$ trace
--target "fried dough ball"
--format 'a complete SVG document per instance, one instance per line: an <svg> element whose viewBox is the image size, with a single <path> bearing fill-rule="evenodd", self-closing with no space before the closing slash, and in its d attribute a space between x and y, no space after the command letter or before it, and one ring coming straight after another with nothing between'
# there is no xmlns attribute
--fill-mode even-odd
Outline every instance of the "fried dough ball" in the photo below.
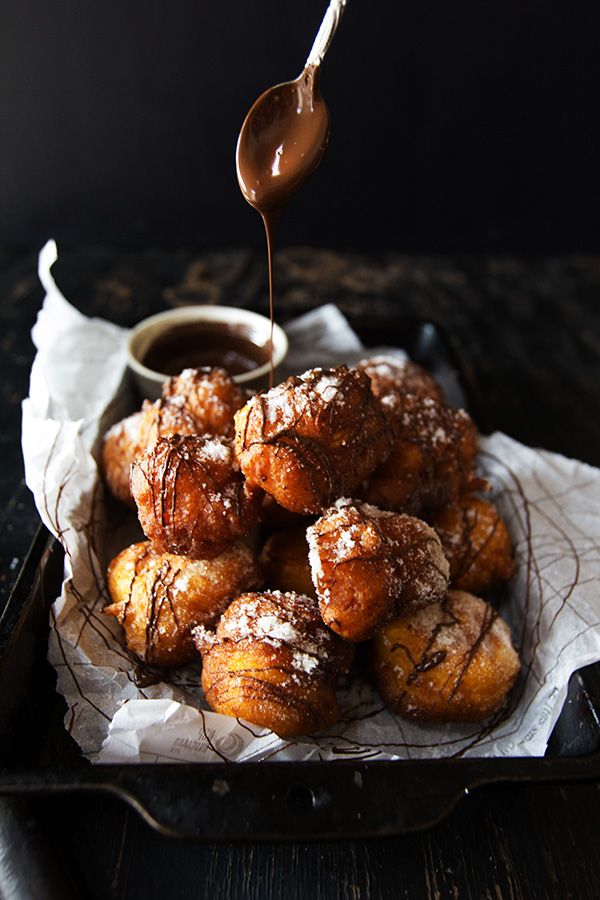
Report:
<svg viewBox="0 0 600 900"><path fill-rule="evenodd" d="M130 478L130 468L138 449L138 440L142 417L142 412L137 412L118 422L110 428L104 437L102 448L102 467L106 483L112 495L117 499L131 507L135 506L130 490L129 482Z"/></svg>
<svg viewBox="0 0 600 900"><path fill-rule="evenodd" d="M494 505L474 495L461 496L455 503L434 513L430 521L441 539L445 554L450 564L451 583L455 588L476 593L486 591L499 581L509 580L515 573L515 564L511 539L504 522Z"/></svg>
<svg viewBox="0 0 600 900"><path fill-rule="evenodd" d="M159 439L176 434L184 436L204 433L197 426L195 419L185 408L172 405L162 398L152 402L145 400L142 406L136 456L153 447Z"/></svg>
<svg viewBox="0 0 600 900"><path fill-rule="evenodd" d="M164 385L162 398L152 403L145 401L142 408L143 417L139 442L141 451L152 447L159 438L176 434L185 435L210 434L232 437L234 433L234 414L245 402L244 394L225 370L220 368L203 368L199 369L186 369L178 376L170 378Z"/></svg>
<svg viewBox="0 0 600 900"><path fill-rule="evenodd" d="M409 513L418 513L424 510L437 509L464 493L486 485L475 473L474 468L479 446L478 433L471 419L464 410L456 410L445 406L432 398L407 395L403 398L401 413L394 419L396 435L390 455L367 480L362 493L367 501L383 507Z"/></svg>
<svg viewBox="0 0 600 900"><path fill-rule="evenodd" d="M144 401L141 410L115 424L105 435L102 450L104 476L110 492L119 500L135 509L135 503L130 492L130 468L136 458L147 449L153 447L159 438L175 434L189 435L197 433L196 423L193 418L182 409L170 405L164 400L160 399L152 403Z"/></svg>
<svg viewBox="0 0 600 900"><path fill-rule="evenodd" d="M244 393L225 369L214 367L212 368L188 369L183 370L180 375L169 379L163 387L163 397L171 407L180 409L193 418L196 429L194 433L201 434L206 433L234 437L234 413L244 405L245 399Z"/></svg>
<svg viewBox="0 0 600 900"><path fill-rule="evenodd" d="M323 622L346 639L360 641L369 639L388 621L404 609L414 609L440 600L447 593L449 568L439 539L434 530L421 520L406 515L383 511L369 505L342 499L307 530L311 568Z"/></svg>
<svg viewBox="0 0 600 900"><path fill-rule="evenodd" d="M241 468L250 483L262 488L287 509L301 514L318 513L342 494L350 493L387 455L391 446L391 430L370 387L370 380L364 373L341 366L335 369L313 369L288 379L278 386L256 396L236 414L236 450Z"/></svg>
<svg viewBox="0 0 600 900"><path fill-rule="evenodd" d="M501 709L521 667L518 656L512 645L509 627L488 603L466 592L451 590L444 601L404 615L387 625L372 643L372 670L378 690L390 709L403 717L425 722L478 721Z"/></svg>
<svg viewBox="0 0 600 900"><path fill-rule="evenodd" d="M337 677L349 669L354 649L322 624L316 599L292 593L267 592L243 594L230 605L220 620L215 635L203 628L194 629L194 640L203 657L202 686L211 709L222 714L242 718L272 730L282 737L291 737L315 732L335 724L340 714L335 692Z"/></svg>
<svg viewBox="0 0 600 900"><path fill-rule="evenodd" d="M308 546L305 527L300 529L279 531L272 534L265 543L260 556L260 563L266 585L271 589L294 592L314 596L315 590L312 581L308 555Z"/></svg>
<svg viewBox="0 0 600 900"><path fill-rule="evenodd" d="M260 583L258 567L250 550L240 541L213 560L193 560L159 551L149 542L132 544L111 561L108 571L108 587L113 602L103 610L104 614L116 617L124 629L128 648L144 663L169 668L185 664L197 657L190 630L197 625L213 626L231 600L242 591L257 587Z"/></svg>
<svg viewBox="0 0 600 900"><path fill-rule="evenodd" d="M144 401L141 411L130 416L113 426L105 436L103 446L103 468L107 484L113 496L130 506L134 505L129 488L130 466L138 455L155 445L160 438L175 434L190 435L207 433L232 437L234 433L234 413L245 403L245 395L225 370L220 368L185 369L179 376L168 379L163 388L163 397L155 402Z"/></svg>
<svg viewBox="0 0 600 900"><path fill-rule="evenodd" d="M369 376L373 393L377 397L386 413L393 415L401 411L403 399L407 393L424 397L430 397L440 402L444 400L443 392L440 386L428 372L417 364L406 358L382 355L360 361L357 367Z"/></svg>
<svg viewBox="0 0 600 900"><path fill-rule="evenodd" d="M137 506L140 523L145 534L161 551L199 558L211 558L219 555L238 538L248 533L257 522L262 495L260 491L249 489L237 465L231 439L207 435L185 437L174 435L159 440L155 446L136 459L131 470L131 490Z"/></svg>

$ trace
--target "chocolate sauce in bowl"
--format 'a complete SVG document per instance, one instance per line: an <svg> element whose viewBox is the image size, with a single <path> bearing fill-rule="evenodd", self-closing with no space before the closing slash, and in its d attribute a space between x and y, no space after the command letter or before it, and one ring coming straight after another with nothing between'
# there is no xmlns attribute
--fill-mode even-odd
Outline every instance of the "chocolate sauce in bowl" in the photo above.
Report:
<svg viewBox="0 0 600 900"><path fill-rule="evenodd" d="M141 362L148 368L168 376L177 375L186 368L219 367L226 369L231 376L243 374L261 366L269 361L271 354L269 343L263 344L255 339L251 330L241 325L231 325L223 322L199 321L176 325L157 335L141 358Z"/></svg>

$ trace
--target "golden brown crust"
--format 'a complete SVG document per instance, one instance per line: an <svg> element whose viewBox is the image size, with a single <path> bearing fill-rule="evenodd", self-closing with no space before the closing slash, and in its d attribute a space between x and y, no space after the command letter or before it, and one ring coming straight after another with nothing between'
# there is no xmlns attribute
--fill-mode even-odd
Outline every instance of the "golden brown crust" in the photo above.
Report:
<svg viewBox="0 0 600 900"><path fill-rule="evenodd" d="M377 688L390 709L403 717L426 722L478 721L485 718L502 708L519 672L520 662L511 642L510 629L490 605L468 593L451 590L444 601L405 615L388 624L373 641L371 647L371 667Z"/></svg>
<svg viewBox="0 0 600 900"><path fill-rule="evenodd" d="M197 625L213 626L230 601L241 591L251 589L261 584L259 570L251 551L240 541L216 559L193 561L180 556L159 552L148 541L129 546L111 561L108 571L108 588L113 602L102 611L116 618L124 629L128 648L144 663L166 668L182 665L197 657L190 630Z"/></svg>
<svg viewBox="0 0 600 900"><path fill-rule="evenodd" d="M122 502L134 508L135 504L130 493L130 467L134 460L138 447L140 430L142 422L142 412L137 412L114 424L104 437L102 448L102 467L106 483L112 495Z"/></svg>
<svg viewBox="0 0 600 900"><path fill-rule="evenodd" d="M498 582L508 580L514 575L515 565L512 543L505 524L494 505L474 495L464 495L452 504L434 513L430 521L440 538L450 565L451 581L454 587L477 594L488 590Z"/></svg>
<svg viewBox="0 0 600 900"><path fill-rule="evenodd" d="M194 418L183 408L170 405L167 401L161 398L153 402L146 401L142 404L140 430L138 437L138 446L134 456L138 456L146 450L152 448L160 438L178 434L183 436L201 433L198 429Z"/></svg>
<svg viewBox="0 0 600 900"><path fill-rule="evenodd" d="M312 581L308 555L308 546L305 528L290 530L284 530L273 533L264 544L260 557L260 562L265 584L269 590L290 591L314 597L315 591Z"/></svg>
<svg viewBox="0 0 600 900"><path fill-rule="evenodd" d="M230 439L206 435L185 437L174 435L159 441L134 462L131 472L131 489L137 506L140 523L146 536L163 551L198 558L211 558L220 554L238 538L248 533L257 521L262 496L260 492L249 489L237 465Z"/></svg>
<svg viewBox="0 0 600 900"><path fill-rule="evenodd" d="M312 577L318 595L321 614L325 623L344 638L354 641L368 640L391 618L406 608L415 608L438 601L445 595L448 587L449 567L434 529L415 517L380 510L367 504L341 500L307 530Z"/></svg>
<svg viewBox="0 0 600 900"><path fill-rule="evenodd" d="M401 411L404 398L408 393L422 397L430 397L439 402L444 402L443 391L433 377L423 368L410 360L391 356L379 355L360 362L357 367L366 373L371 380L372 391L381 404L384 411L387 415L395 416Z"/></svg>
<svg viewBox="0 0 600 900"><path fill-rule="evenodd" d="M298 377L293 377L267 392L260 393L236 414L236 451L242 470L250 483L262 488L287 509L302 514L317 513L339 496L350 492L386 457L391 445L391 430L371 390L369 378L362 372L341 366L336 369L313 369Z"/></svg>
<svg viewBox="0 0 600 900"><path fill-rule="evenodd" d="M163 397L169 406L181 410L194 421L195 431L189 433L220 435L234 437L234 413L244 405L245 395L224 368L213 368L186 369L178 376L168 379L163 388Z"/></svg>
<svg viewBox="0 0 600 900"><path fill-rule="evenodd" d="M390 455L367 480L361 495L370 503L410 514L439 508L462 494L485 485L477 476L474 469L479 446L478 432L466 411L452 409L429 397L424 398L407 394L403 399L401 412L393 418L396 435Z"/></svg>
<svg viewBox="0 0 600 900"><path fill-rule="evenodd" d="M194 638L203 658L202 684L206 699L213 710L269 728L282 737L291 737L316 732L334 724L340 716L335 693L335 683L338 676L348 669L352 658L352 647L325 628L320 618L316 600L291 593L266 592L244 594L235 600L221 618L214 635L202 628L194 630Z"/></svg>
<svg viewBox="0 0 600 900"><path fill-rule="evenodd" d="M113 426L105 436L103 444L103 469L108 488L115 497L130 506L134 506L129 487L130 467L134 460L146 450L152 448L160 438L175 434L184 435L212 434L232 437L234 433L234 413L245 403L245 395L225 370L220 368L186 369L179 376L169 379L163 387L163 397L155 402L144 401L142 409Z"/></svg>

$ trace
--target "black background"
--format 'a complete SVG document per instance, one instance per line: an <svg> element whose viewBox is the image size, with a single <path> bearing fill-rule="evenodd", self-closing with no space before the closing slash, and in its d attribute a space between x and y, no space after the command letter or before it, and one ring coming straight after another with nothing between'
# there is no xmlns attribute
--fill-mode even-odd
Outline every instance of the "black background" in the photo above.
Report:
<svg viewBox="0 0 600 900"><path fill-rule="evenodd" d="M539 0L433 0L352 0L324 65L322 86L333 115L332 141L321 168L290 208L281 228L281 242L326 246L445 251L586 251L599 247L598 207L600 180L598 4ZM51 235L64 242L108 242L114 245L174 246L184 241L201 248L263 243L258 217L242 200L235 177L234 152L238 129L249 106L265 87L298 75L325 7L325 0L217 0L51 2L44 0L1 1L0 37L0 241L6 244L41 242Z"/></svg>

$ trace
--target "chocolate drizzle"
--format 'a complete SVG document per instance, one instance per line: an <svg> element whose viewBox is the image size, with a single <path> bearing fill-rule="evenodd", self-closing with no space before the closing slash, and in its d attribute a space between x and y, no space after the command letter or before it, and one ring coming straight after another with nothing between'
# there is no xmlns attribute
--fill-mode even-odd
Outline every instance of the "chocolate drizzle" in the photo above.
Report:
<svg viewBox="0 0 600 900"><path fill-rule="evenodd" d="M371 391L369 378L362 372L341 366L335 369L314 369L290 378L270 391L256 395L236 417L237 452L241 467L249 482L262 486L285 508L298 513L318 513L338 497L350 493L390 450L392 431Z"/></svg>
<svg viewBox="0 0 600 900"><path fill-rule="evenodd" d="M449 570L438 537L430 526L416 518L379 509L356 501L341 500L308 529L309 555L313 577L324 621L337 632L352 640L362 641L373 637L387 621L408 609L415 609L441 600L447 591Z"/></svg>
<svg viewBox="0 0 600 900"><path fill-rule="evenodd" d="M238 538L248 532L257 520L261 497L260 492L248 490L234 456L232 443L228 438L207 435L182 437L174 435L160 440L153 448L137 459L132 468L131 488L138 510L139 519L146 536L166 552L198 558L211 558L220 554Z"/></svg>
<svg viewBox="0 0 600 900"><path fill-rule="evenodd" d="M574 594L581 580L589 577L589 562L600 559L597 545L573 523L568 534L557 517L549 514L555 495L548 483L538 482L535 499L531 499L531 486L506 464L504 451L498 456L486 450L483 454L484 463L496 481L503 514L517 544L520 573L518 585L511 589L517 643L524 657L523 673L506 706L485 722L439 734L405 735L403 722L393 717L393 727L382 740L360 740L360 722L374 715L392 720L391 713L381 710L378 698L357 678L341 702L345 711L339 726L330 735L303 739L303 743L315 742L324 758L331 754L359 760L390 758L390 754L428 756L437 752L445 756L486 755L495 740L515 741L518 748L524 745L519 733L541 686L551 687L555 670L560 666L571 642L598 626L598 616L591 616L574 602ZM65 585L66 596L76 603L81 622L81 641L100 642L115 657L122 659L122 667L115 663L115 672L127 673L131 666L131 655L95 608L107 598L98 561L92 565L93 583L91 589L76 569L74 578ZM76 695L67 726L77 738L80 733L80 706L87 714L107 721L114 713L109 704L97 705L97 696L88 690L70 644L62 641L61 626L51 612L56 642L53 664L62 671ZM58 437L49 453L42 484L42 504L52 528L65 545L66 556L71 560L72 544L66 500L70 469L56 488L47 474L55 461ZM541 633L565 615L578 616L580 624L549 666L540 666ZM101 490L85 513L83 528L92 558L102 553L102 543L94 540L99 527L106 525ZM191 705L198 706L197 674L186 671L161 673L161 680L181 688ZM588 497L585 475L569 482L569 488L582 506ZM550 580L558 553L571 574L554 587ZM556 550L550 558L547 549L552 541ZM506 603L509 596L503 587L501 598ZM256 737L260 741L270 741L270 735ZM528 684L532 696L523 698Z"/></svg>
<svg viewBox="0 0 600 900"><path fill-rule="evenodd" d="M270 388L273 383L273 330L274 316L273 259L275 226L282 211L292 196L310 176L319 164L328 143L330 124L329 112L318 87L320 69L315 65L308 65L296 80L277 85L264 92L251 107L241 128L236 151L236 163L239 186L245 198L262 216L266 234L269 278L269 306L271 327L270 346Z"/></svg>

